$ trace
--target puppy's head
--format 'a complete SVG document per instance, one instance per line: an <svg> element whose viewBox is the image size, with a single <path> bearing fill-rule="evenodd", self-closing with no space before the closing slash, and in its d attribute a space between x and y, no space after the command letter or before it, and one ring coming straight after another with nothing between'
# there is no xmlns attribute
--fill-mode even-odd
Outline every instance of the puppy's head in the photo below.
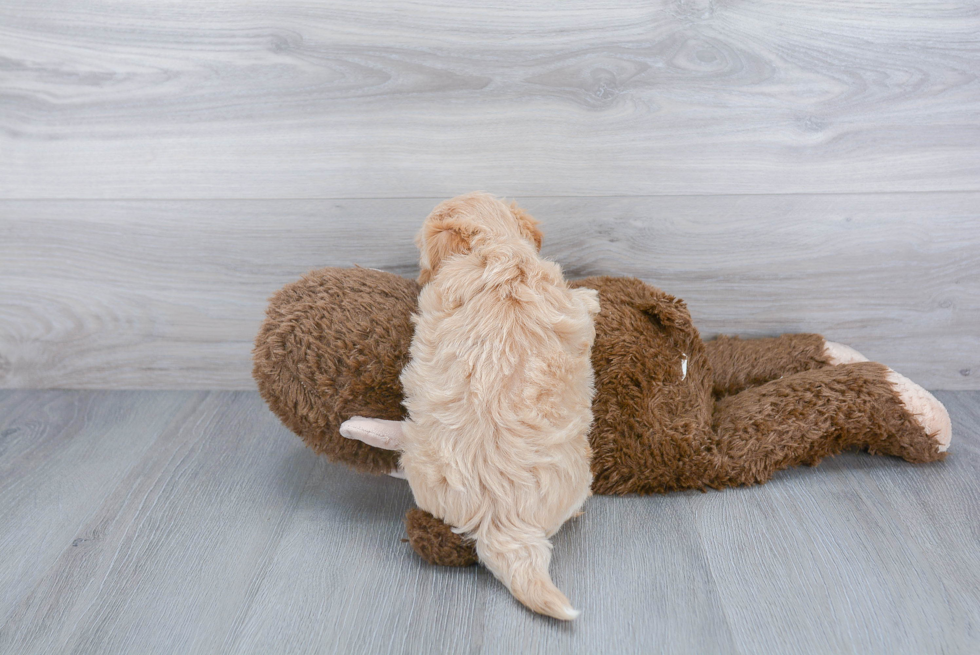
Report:
<svg viewBox="0 0 980 655"><path fill-rule="evenodd" d="M530 242L539 252L542 242L542 234L537 221L514 203L509 205L489 194L481 192L473 192L440 203L428 216L416 238L416 243L420 252L420 274L417 282L424 285L429 282L445 260L455 255L469 252L487 238L518 237Z"/></svg>

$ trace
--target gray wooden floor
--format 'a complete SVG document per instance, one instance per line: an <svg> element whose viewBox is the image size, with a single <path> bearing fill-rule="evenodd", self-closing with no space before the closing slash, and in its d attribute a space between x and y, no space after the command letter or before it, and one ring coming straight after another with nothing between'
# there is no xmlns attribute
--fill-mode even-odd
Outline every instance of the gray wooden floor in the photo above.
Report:
<svg viewBox="0 0 980 655"><path fill-rule="evenodd" d="M606 652L735 653L977 653L980 640L980 392L940 392L954 419L954 444L946 463L922 466L859 454L836 457L816 467L787 471L763 487L639 498L593 498L582 517L566 526L555 540L554 577L584 615L569 626L526 612L484 569L438 569L422 563L404 542L401 518L413 502L404 481L357 475L317 457L282 427L254 392L44 391L0 391L0 653L273 653Z"/></svg>

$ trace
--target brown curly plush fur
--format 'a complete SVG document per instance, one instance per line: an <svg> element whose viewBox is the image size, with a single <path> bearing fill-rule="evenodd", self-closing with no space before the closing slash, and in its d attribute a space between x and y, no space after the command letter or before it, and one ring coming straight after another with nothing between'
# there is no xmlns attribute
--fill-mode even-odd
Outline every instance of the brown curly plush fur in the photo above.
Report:
<svg viewBox="0 0 980 655"><path fill-rule="evenodd" d="M311 273L278 291L271 300L253 352L253 376L263 397L276 415L315 451L366 473L385 473L397 467L399 454L340 437L339 425L353 415L401 421L407 414L401 404L403 394L398 375L408 361L408 352L413 330L410 320L419 290L417 282L370 269L325 268Z"/></svg>
<svg viewBox="0 0 980 655"><path fill-rule="evenodd" d="M591 439L595 494L660 493L674 490L716 488L765 482L778 470L802 464L814 465L823 457L855 448L921 462L943 459L935 443L904 407L885 378L888 368L872 362L827 366L820 335L795 335L746 341L723 337L704 345L683 302L636 279L597 277L571 283L597 289L600 302L592 360L596 384ZM403 417L398 375L405 363L413 329L409 320L419 288L414 281L365 269L322 269L283 289L273 298L254 353L256 382L273 411L313 449L359 470L380 473L396 468L397 454L339 436L339 423L354 415L397 420ZM406 520L412 547L429 562L457 566L476 562L474 549L432 516L414 509Z"/></svg>
<svg viewBox="0 0 980 655"><path fill-rule="evenodd" d="M906 410L885 377L888 368L872 361L834 366L792 374L725 398L716 404L712 424L713 439L718 449L718 468L711 480L712 487L765 483L776 471L798 465L816 465L822 458L851 449L862 449L871 453L897 456L911 462L928 462L944 459L945 453L938 452L935 442Z"/></svg>
<svg viewBox="0 0 980 655"><path fill-rule="evenodd" d="M405 521L410 543L413 549L430 564L446 566L469 566L479 563L474 542L453 532L451 527L428 512L415 508L408 511Z"/></svg>
<svg viewBox="0 0 980 655"><path fill-rule="evenodd" d="M734 394L750 387L759 385L782 376L828 366L828 360L824 352L825 338L816 334L788 334L775 338L744 340L737 337L720 336L705 344L713 376L713 394L719 397Z"/></svg>
<svg viewBox="0 0 980 655"><path fill-rule="evenodd" d="M593 404L594 421L590 439L593 450L593 492L599 494L651 493L702 486L711 464L710 453L699 445L696 435L710 423L712 378L704 347L683 302L633 278L595 277L575 282L572 286L587 286L599 290L600 312L596 319L596 339L592 353L596 392ZM683 374L683 358L687 356L687 375Z"/></svg>

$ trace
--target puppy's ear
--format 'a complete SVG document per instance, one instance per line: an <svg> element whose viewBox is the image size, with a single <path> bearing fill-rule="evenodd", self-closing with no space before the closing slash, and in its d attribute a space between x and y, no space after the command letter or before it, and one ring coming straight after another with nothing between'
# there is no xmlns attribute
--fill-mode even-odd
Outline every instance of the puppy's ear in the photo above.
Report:
<svg viewBox="0 0 980 655"><path fill-rule="evenodd" d="M416 242L420 251L420 274L417 282L422 285L427 284L435 274L444 260L454 255L470 251L470 239L458 223L449 219L427 221L417 237Z"/></svg>
<svg viewBox="0 0 980 655"><path fill-rule="evenodd" d="M517 221L523 236L534 243L537 250L540 251L542 244L543 235L541 231L538 227L538 221L515 203L517 202L511 202L510 209Z"/></svg>

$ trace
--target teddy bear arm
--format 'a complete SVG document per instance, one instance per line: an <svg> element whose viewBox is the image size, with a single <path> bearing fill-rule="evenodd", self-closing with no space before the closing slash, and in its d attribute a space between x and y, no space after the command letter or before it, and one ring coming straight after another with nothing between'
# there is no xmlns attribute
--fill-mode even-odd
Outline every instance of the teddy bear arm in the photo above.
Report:
<svg viewBox="0 0 980 655"><path fill-rule="evenodd" d="M403 437L402 421L397 421L354 416L342 423L339 429L340 435L348 439L354 439L375 447L387 450L400 451Z"/></svg>
<svg viewBox="0 0 980 655"><path fill-rule="evenodd" d="M402 448L403 430L403 421L396 421L355 416L342 423L339 429L339 433L343 438L359 441L375 448L400 452ZM403 469L399 463L397 467L387 472L390 476L402 479L406 477Z"/></svg>
<svg viewBox="0 0 980 655"><path fill-rule="evenodd" d="M409 511L406 516L406 528L411 546L425 561L433 565L450 566L468 566L477 562L475 547L473 542L453 532L451 526L436 518L432 514L416 508ZM341 425L340 432L343 437L364 442L375 447L390 450L400 450L403 435L402 422L366 418L357 416L347 420ZM400 467L388 474L396 477L405 477Z"/></svg>
<svg viewBox="0 0 980 655"><path fill-rule="evenodd" d="M415 508L408 511L405 521L410 544L417 554L425 561L434 565L460 567L476 564L478 560L474 542L453 532L451 527L424 510Z"/></svg>
<svg viewBox="0 0 980 655"><path fill-rule="evenodd" d="M746 339L721 335L714 340L705 342L706 351L713 375L713 394L718 397L734 394L746 389L799 372L822 368L832 363L825 340L820 334L788 334L772 338Z"/></svg>

